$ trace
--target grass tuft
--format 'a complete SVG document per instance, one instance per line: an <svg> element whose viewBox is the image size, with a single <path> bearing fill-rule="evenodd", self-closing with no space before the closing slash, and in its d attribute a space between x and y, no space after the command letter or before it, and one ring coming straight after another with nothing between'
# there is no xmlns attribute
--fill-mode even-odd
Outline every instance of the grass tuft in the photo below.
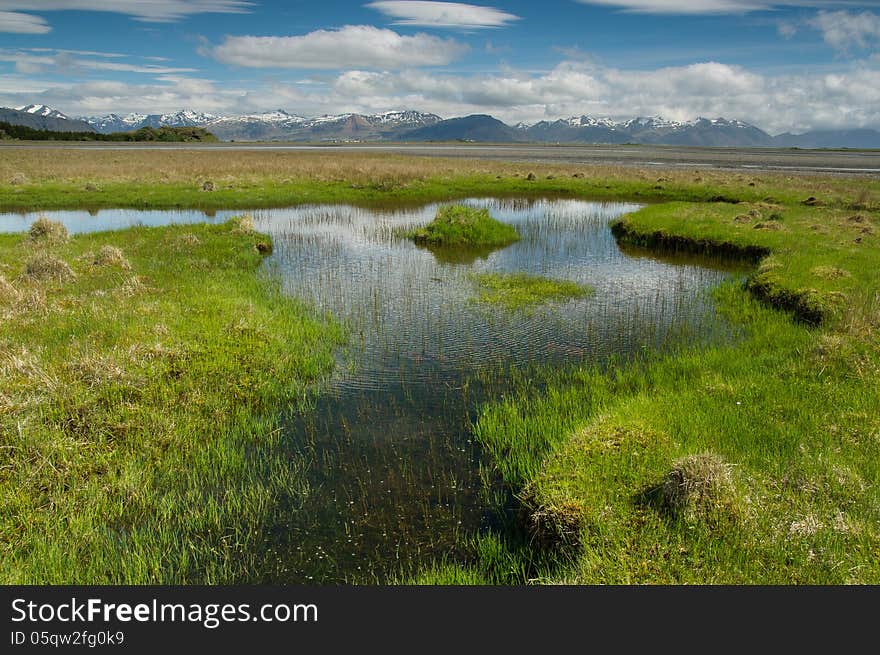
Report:
<svg viewBox="0 0 880 655"><path fill-rule="evenodd" d="M27 262L25 268L25 273L28 278L35 281L46 281L67 282L75 279L76 275L69 265L63 260L48 253L40 252L31 257Z"/></svg>
<svg viewBox="0 0 880 655"><path fill-rule="evenodd" d="M67 241L69 237L68 229L62 223L51 220L45 217L40 217L30 226L29 233L30 240L35 241L44 241L52 243L63 243Z"/></svg>
<svg viewBox="0 0 880 655"><path fill-rule="evenodd" d="M18 290L0 273L0 305L11 305L17 302L20 297Z"/></svg>
<svg viewBox="0 0 880 655"><path fill-rule="evenodd" d="M734 486L730 466L716 455L709 453L686 456L677 461L656 490L662 507L674 517L690 520L712 517L720 513L729 511L735 504Z"/></svg>
<svg viewBox="0 0 880 655"><path fill-rule="evenodd" d="M131 269L131 265L124 255L123 251L119 248L111 245L102 245L92 263L97 266L118 268L126 271Z"/></svg>
<svg viewBox="0 0 880 655"><path fill-rule="evenodd" d="M254 221L252 215L246 214L241 216L230 219L233 226L233 234L252 234L255 229Z"/></svg>

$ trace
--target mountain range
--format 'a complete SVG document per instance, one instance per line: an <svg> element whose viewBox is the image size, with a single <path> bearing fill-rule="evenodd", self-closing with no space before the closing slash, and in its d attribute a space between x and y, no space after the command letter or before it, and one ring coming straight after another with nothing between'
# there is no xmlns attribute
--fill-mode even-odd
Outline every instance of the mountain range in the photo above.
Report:
<svg viewBox="0 0 880 655"><path fill-rule="evenodd" d="M722 118L700 118L689 121L671 121L656 117L639 117L624 121L584 116L526 124L508 125L487 114L445 119L434 114L408 110L369 114L348 113L308 118L289 113L282 109L263 113L223 116L187 110L166 114L110 114L98 117L71 118L45 105L29 105L14 109L0 108L0 121L56 131L90 131L105 133L136 130L145 127L203 127L223 141L360 142L365 141L449 141L511 143L600 143L613 144L636 143L666 145L732 147L880 148L880 131L869 129L820 130L799 134L785 133L774 137L747 122Z"/></svg>

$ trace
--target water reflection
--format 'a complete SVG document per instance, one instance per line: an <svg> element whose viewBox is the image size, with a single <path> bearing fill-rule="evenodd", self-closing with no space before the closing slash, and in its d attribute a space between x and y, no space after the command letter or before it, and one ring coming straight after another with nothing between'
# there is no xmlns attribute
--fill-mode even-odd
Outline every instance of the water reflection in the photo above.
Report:
<svg viewBox="0 0 880 655"><path fill-rule="evenodd" d="M401 229L424 224L434 216L437 206L383 211L328 205L254 211L257 229L272 234L275 248L265 265L279 274L286 292L338 317L348 328L351 344L339 353L339 370L312 410L284 417L285 446L291 457L307 459L311 491L304 504L281 513L284 518L268 528L252 581L297 582L381 580L389 573L456 553L460 535L473 533L491 520L481 492L480 452L468 429L481 403L510 392L516 373L547 365L603 362L652 348L732 338L730 328L717 316L705 290L729 275L732 269L697 258L661 257L636 249L620 249L607 226L612 219L638 208L634 204L532 199L472 199L467 204L486 208L498 219L516 225L524 238L510 247L449 259L397 237ZM597 291L589 297L512 314L475 305L471 272L521 271L588 284ZM97 212L49 212L74 232L174 223L221 222L243 212L101 210ZM0 230L25 231L37 215L0 215Z"/></svg>

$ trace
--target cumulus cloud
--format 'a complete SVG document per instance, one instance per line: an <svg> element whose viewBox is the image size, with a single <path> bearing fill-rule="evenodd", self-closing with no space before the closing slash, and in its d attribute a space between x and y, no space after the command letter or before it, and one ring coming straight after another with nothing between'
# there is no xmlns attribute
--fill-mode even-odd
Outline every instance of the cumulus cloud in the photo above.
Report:
<svg viewBox="0 0 880 655"><path fill-rule="evenodd" d="M255 6L253 2L242 0L142 0L138 1L108 0L0 0L0 13L11 11L49 11L64 10L113 12L131 16L137 20L152 22L173 22L191 15L206 13L244 13L249 11Z"/></svg>
<svg viewBox="0 0 880 655"><path fill-rule="evenodd" d="M846 51L873 47L880 43L880 15L867 11L858 13L845 11L821 11L808 23L813 27L821 32L824 41L837 50Z"/></svg>
<svg viewBox="0 0 880 655"><path fill-rule="evenodd" d="M203 52L224 63L247 67L270 68L331 69L352 68L397 69L415 66L445 65L458 58L468 47L451 39L444 39L420 33L410 36L401 35L391 30L362 25L350 25L334 30L319 30L296 36L227 36L222 43Z"/></svg>
<svg viewBox="0 0 880 655"><path fill-rule="evenodd" d="M51 28L42 17L10 11L0 11L0 32L10 33L33 34L44 34L50 32ZM4 7L1 3L0 7Z"/></svg>
<svg viewBox="0 0 880 655"><path fill-rule="evenodd" d="M354 70L296 81L270 80L230 84L176 74L162 75L146 84L100 81L83 83L47 81L42 89L33 77L0 76L0 105L13 106L37 102L53 105L69 115L135 111L167 112L186 107L216 113L246 113L280 107L301 115L350 112L372 113L399 107L429 111L448 117L477 113L488 113L508 122L547 120L584 114L622 119L640 115L657 115L676 120L721 116L748 121L771 133L826 128L861 127L880 128L880 60L869 59L849 65L839 72L768 75L713 61L649 70L620 69L591 62L564 61L544 73L509 70L485 75L465 75L419 70Z"/></svg>
<svg viewBox="0 0 880 655"><path fill-rule="evenodd" d="M366 5L394 19L394 24L399 25L422 26L441 28L479 29L502 27L513 21L519 20L519 17L496 8L461 3L414 0L380 0Z"/></svg>
<svg viewBox="0 0 880 655"><path fill-rule="evenodd" d="M420 108L446 116L488 112L510 122L542 120L581 114L625 118L637 115L658 115L677 120L721 116L746 120L772 132L810 129L816 127L880 126L880 70L862 67L833 75L795 75L767 77L739 67L713 62L641 71L626 70L574 62L564 62L540 75L511 72L493 75L465 76L434 74L423 71L378 72L348 71L336 77L328 98L331 102L358 101L362 109L380 109L398 105Z"/></svg>

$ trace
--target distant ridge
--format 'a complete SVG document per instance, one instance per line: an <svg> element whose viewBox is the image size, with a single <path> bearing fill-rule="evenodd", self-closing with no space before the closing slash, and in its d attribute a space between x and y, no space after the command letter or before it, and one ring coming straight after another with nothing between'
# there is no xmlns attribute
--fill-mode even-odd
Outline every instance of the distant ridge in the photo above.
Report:
<svg viewBox="0 0 880 655"><path fill-rule="evenodd" d="M818 130L800 134L785 133L775 137L746 122L718 117L681 121L666 120L660 117L637 117L623 121L585 115L511 126L489 115L481 114L445 119L434 114L405 109L372 114L349 113L309 117L292 114L283 109L233 116L223 116L189 110L160 114L119 114L73 119L46 105L33 104L15 109L0 109L0 120L37 129L57 131L94 131L102 134L132 131L146 127L201 127L225 141L369 142L388 141L448 141L510 143L577 143L614 144L637 143L660 145L731 147L842 148L880 148L880 131L869 129Z"/></svg>
<svg viewBox="0 0 880 655"><path fill-rule="evenodd" d="M88 123L81 120L70 119L64 114L45 105L28 105L20 108L0 108L0 121L14 125L19 125L38 130L48 130L58 132L93 132L97 131Z"/></svg>

